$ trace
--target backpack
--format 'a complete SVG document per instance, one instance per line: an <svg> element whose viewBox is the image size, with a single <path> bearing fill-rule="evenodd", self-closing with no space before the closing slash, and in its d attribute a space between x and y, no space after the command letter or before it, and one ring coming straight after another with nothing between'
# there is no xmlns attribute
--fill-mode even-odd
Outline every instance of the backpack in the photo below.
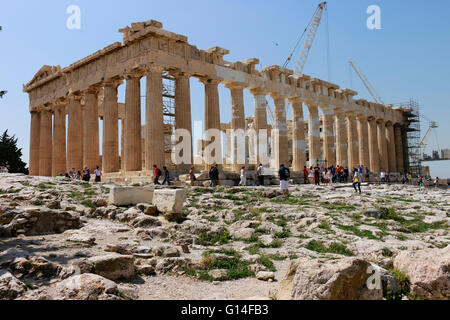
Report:
<svg viewBox="0 0 450 320"><path fill-rule="evenodd" d="M284 170L284 171L286 178L288 178L289 180L290 176L290 170L289 169L285 167Z"/></svg>
<svg viewBox="0 0 450 320"><path fill-rule="evenodd" d="M161 175L161 171L158 167L157 169L157 176L160 177Z"/></svg>

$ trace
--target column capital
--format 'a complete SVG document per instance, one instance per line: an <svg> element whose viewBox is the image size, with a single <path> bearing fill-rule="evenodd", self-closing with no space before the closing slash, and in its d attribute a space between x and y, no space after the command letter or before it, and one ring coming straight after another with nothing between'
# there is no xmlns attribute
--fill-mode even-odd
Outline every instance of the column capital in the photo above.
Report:
<svg viewBox="0 0 450 320"><path fill-rule="evenodd" d="M87 89L83 91L83 95L89 94L93 94L98 95L101 89L99 86L92 86Z"/></svg>
<svg viewBox="0 0 450 320"><path fill-rule="evenodd" d="M358 116L357 114L357 119L360 120L368 120L369 117L365 115L361 114L359 114Z"/></svg>
<svg viewBox="0 0 450 320"><path fill-rule="evenodd" d="M61 99L57 99L54 103L54 106L55 108L66 107L69 101L67 100L69 99L59 98Z"/></svg>
<svg viewBox="0 0 450 320"><path fill-rule="evenodd" d="M153 64L151 65L147 65L141 68L138 72L143 72L143 73L142 77L145 73L161 73L163 72L165 68L161 66Z"/></svg>
<svg viewBox="0 0 450 320"><path fill-rule="evenodd" d="M105 80L101 83L100 82L100 86L104 88L105 87L111 87L115 89L120 85L123 84L123 79L116 77L118 78L112 78Z"/></svg>
<svg viewBox="0 0 450 320"><path fill-rule="evenodd" d="M171 75L177 79L181 79L186 78L188 79L192 77L192 74L185 72L179 69L173 69L168 71L170 75Z"/></svg>
<svg viewBox="0 0 450 320"><path fill-rule="evenodd" d="M267 95L268 93L268 91L267 91L262 88L254 88L250 89L250 91L254 96L261 95Z"/></svg>
<svg viewBox="0 0 450 320"><path fill-rule="evenodd" d="M210 84L217 85L222 82L221 80L207 77L201 77L203 78L199 78L199 82L200 82L206 85L206 84Z"/></svg>
<svg viewBox="0 0 450 320"><path fill-rule="evenodd" d="M145 76L145 75L148 71L143 68L141 69L136 69L126 73L123 76L125 80L135 79L139 79Z"/></svg>
<svg viewBox="0 0 450 320"><path fill-rule="evenodd" d="M281 99L285 99L288 97L284 95L283 95L279 92L270 92L270 97L271 95L272 99L276 100Z"/></svg>
<svg viewBox="0 0 450 320"><path fill-rule="evenodd" d="M242 83L229 81L230 82L225 82L225 87L231 90L243 90L245 87Z"/></svg>
<svg viewBox="0 0 450 320"><path fill-rule="evenodd" d="M76 101L81 102L82 98L83 100L83 96L82 92L78 91L77 92L69 91L68 98L69 101Z"/></svg>
<svg viewBox="0 0 450 320"><path fill-rule="evenodd" d="M384 124L385 123L384 119L379 119L381 118L377 119L376 118L376 122L379 124Z"/></svg>
<svg viewBox="0 0 450 320"><path fill-rule="evenodd" d="M294 97L288 97L288 101L292 103L303 103L303 101L300 97L296 96L292 96Z"/></svg>

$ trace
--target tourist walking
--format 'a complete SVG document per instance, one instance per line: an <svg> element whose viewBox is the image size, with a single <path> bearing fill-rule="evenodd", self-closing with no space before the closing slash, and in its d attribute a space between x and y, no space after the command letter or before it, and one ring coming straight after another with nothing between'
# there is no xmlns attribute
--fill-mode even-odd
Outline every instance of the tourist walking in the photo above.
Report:
<svg viewBox="0 0 450 320"><path fill-rule="evenodd" d="M320 185L320 170L319 166L316 166L314 169L314 181L315 185Z"/></svg>
<svg viewBox="0 0 450 320"><path fill-rule="evenodd" d="M90 181L91 177L90 173L90 169L86 166L83 171L82 178L83 181L88 182Z"/></svg>
<svg viewBox="0 0 450 320"><path fill-rule="evenodd" d="M3 163L2 162L0 169L0 173L8 173L8 170L5 164Z"/></svg>
<svg viewBox="0 0 450 320"><path fill-rule="evenodd" d="M346 183L348 182L349 175L349 171L348 167L345 167L343 171L343 176L345 184Z"/></svg>
<svg viewBox="0 0 450 320"><path fill-rule="evenodd" d="M436 177L435 182L435 187L438 188L439 186L439 180L440 182L439 177Z"/></svg>
<svg viewBox="0 0 450 320"><path fill-rule="evenodd" d="M98 165L94 171L95 178L95 182L97 183L101 182L101 179L102 173L99 166Z"/></svg>
<svg viewBox="0 0 450 320"><path fill-rule="evenodd" d="M240 174L240 180L239 185L247 186L245 185L247 185L246 178L246 169L244 165L241 169Z"/></svg>
<svg viewBox="0 0 450 320"><path fill-rule="evenodd" d="M194 186L196 180L195 171L194 173L195 168L193 167L192 166L189 172L189 174L191 185L192 186Z"/></svg>
<svg viewBox="0 0 450 320"><path fill-rule="evenodd" d="M257 172L258 185L260 186L264 186L264 168L262 164L259 164L258 169L257 167L257 171L256 174Z"/></svg>
<svg viewBox="0 0 450 320"><path fill-rule="evenodd" d="M152 167L154 167L154 175L153 173L154 180L154 184L156 185L160 185L159 180L160 176L162 175L161 171L156 164Z"/></svg>
<svg viewBox="0 0 450 320"><path fill-rule="evenodd" d="M280 181L280 187L282 192L286 199L290 198L289 197L289 184L290 170L283 165L285 164L281 164L280 168L278 172L279 177Z"/></svg>
<svg viewBox="0 0 450 320"><path fill-rule="evenodd" d="M368 182L370 177L370 171L368 167L366 165L365 170L365 181Z"/></svg>
<svg viewBox="0 0 450 320"><path fill-rule="evenodd" d="M212 166L209 172L210 180L210 187L216 187L219 183L219 173L218 166L217 164Z"/></svg>
<svg viewBox="0 0 450 320"><path fill-rule="evenodd" d="M386 172L382 169L381 168L380 175L380 181L381 183L385 183L386 181Z"/></svg>
<svg viewBox="0 0 450 320"><path fill-rule="evenodd" d="M307 184L308 182L309 172L306 166L304 166L303 172L303 176L304 184Z"/></svg>
<svg viewBox="0 0 450 320"><path fill-rule="evenodd" d="M355 167L353 170L354 174L353 181L353 186L355 190L355 192L361 194L361 184L362 180L361 178L361 174L358 169L357 171Z"/></svg>
<svg viewBox="0 0 450 320"><path fill-rule="evenodd" d="M423 186L423 178L421 175L418 180L418 186L421 187Z"/></svg>
<svg viewBox="0 0 450 320"><path fill-rule="evenodd" d="M165 184L167 181L167 185L170 186L170 175L169 171L166 166L163 166L164 175L164 179L162 185L166 185Z"/></svg>

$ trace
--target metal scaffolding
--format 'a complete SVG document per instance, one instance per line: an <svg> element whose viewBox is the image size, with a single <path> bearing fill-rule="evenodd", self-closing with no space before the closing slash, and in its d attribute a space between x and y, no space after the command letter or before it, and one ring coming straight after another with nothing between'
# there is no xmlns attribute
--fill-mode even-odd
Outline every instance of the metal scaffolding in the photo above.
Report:
<svg viewBox="0 0 450 320"><path fill-rule="evenodd" d="M422 158L420 142L421 140L420 117L420 106L418 102L411 98L408 102L396 104L395 106L400 107L404 109L404 114L407 119L408 125L404 131L405 133L403 139L404 150L404 154L406 157L405 165L406 163L406 171L408 171L414 176L420 176L424 174L422 164Z"/></svg>
<svg viewBox="0 0 450 320"><path fill-rule="evenodd" d="M164 145L166 156L166 163L170 165L171 163L171 159L170 155L173 147L172 138L175 128L175 78L166 71L162 75L163 87L163 91L162 96L163 96L164 136Z"/></svg>

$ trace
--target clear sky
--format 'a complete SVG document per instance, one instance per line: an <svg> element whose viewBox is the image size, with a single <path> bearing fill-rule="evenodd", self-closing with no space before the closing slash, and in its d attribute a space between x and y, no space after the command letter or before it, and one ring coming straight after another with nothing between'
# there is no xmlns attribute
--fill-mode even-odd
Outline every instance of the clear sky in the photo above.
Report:
<svg viewBox="0 0 450 320"><path fill-rule="evenodd" d="M0 102L0 131L7 129L19 138L19 144L23 149L24 161L28 162L29 144L29 126L28 97L22 90L22 84L27 83L43 64L66 66L116 41L121 41L121 35L116 30L133 22L155 19L162 22L166 30L188 36L189 42L201 49L218 46L230 49L230 54L224 58L230 62L255 57L260 59L262 65L283 65L297 39L308 23L319 1L313 0L282 1L250 0L205 1L201 0L182 1L178 0L167 1L139 0L117 1L55 0L27 1L2 1L0 12L0 25L4 28L0 33L0 89L9 91ZM450 127L446 121L450 121L450 56L450 2L439 0L431 1L393 0L329 0L328 5L328 25L330 44L330 79L328 75L326 22L321 25L305 68L304 73L356 90L362 98L373 100L357 76L350 73L349 60L357 62L385 103L398 103L414 98L420 103L422 113L431 119L438 121L440 126L430 140L432 147L450 148ZM193 120L203 120L203 91L201 86L194 78L191 82L192 94ZM81 30L69 30L65 24L69 15L65 12L70 5L78 5L81 10ZM381 10L381 30L369 30L365 24L369 15L365 12L370 5L378 5ZM220 88L221 120L226 123L230 118L230 101L228 89ZM432 163L431 174L450 177L450 161ZM253 101L250 93L245 92L246 116L253 115ZM424 134L428 125L425 120L422 124ZM122 85L119 99L123 99Z"/></svg>

